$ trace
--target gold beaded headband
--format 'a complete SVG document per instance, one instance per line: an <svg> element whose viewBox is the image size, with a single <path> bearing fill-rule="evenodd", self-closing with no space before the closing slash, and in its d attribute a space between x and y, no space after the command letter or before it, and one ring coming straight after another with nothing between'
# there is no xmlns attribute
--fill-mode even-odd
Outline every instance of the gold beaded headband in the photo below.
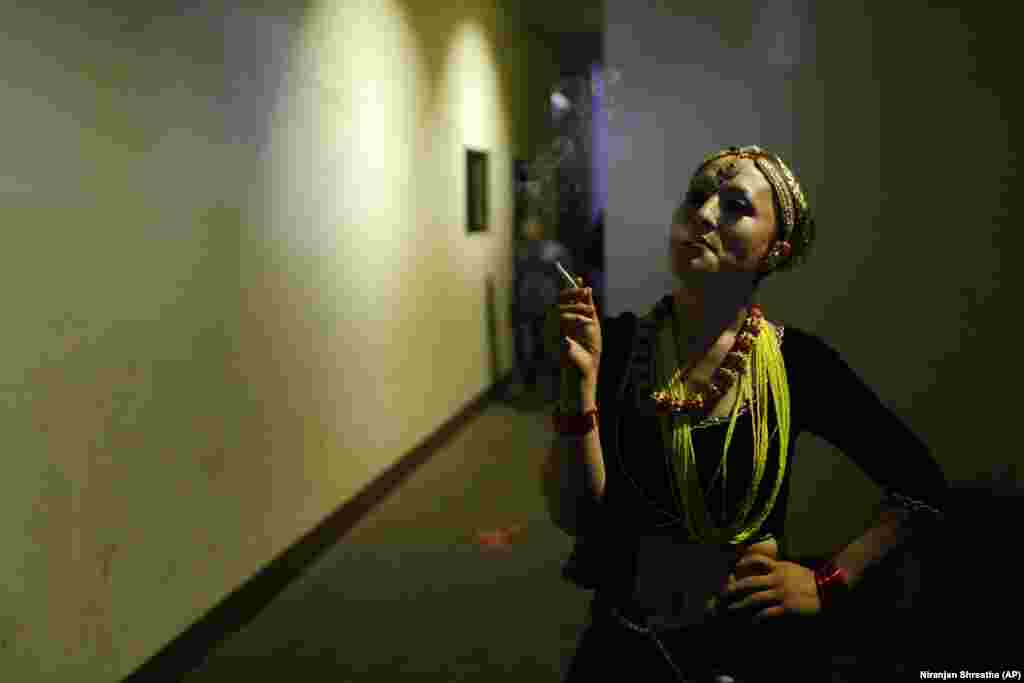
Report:
<svg viewBox="0 0 1024 683"><path fill-rule="evenodd" d="M753 160L772 186L783 213L783 239L789 241L796 226L810 219L809 207L799 183L792 172L780 158L757 146L736 147L734 146L706 156L696 171L698 172L710 163L725 156L736 156L741 159L746 158Z"/></svg>

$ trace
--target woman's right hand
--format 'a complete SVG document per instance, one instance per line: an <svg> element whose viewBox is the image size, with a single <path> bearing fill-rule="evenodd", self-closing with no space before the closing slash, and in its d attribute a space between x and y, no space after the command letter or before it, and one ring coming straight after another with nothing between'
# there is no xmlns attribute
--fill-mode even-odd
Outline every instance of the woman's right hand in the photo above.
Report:
<svg viewBox="0 0 1024 683"><path fill-rule="evenodd" d="M598 313L593 301L592 288L584 288L582 278L577 278L580 286L576 288L566 288L559 293L559 302L548 315L547 326L551 332L556 321L559 335L558 345L563 368L570 367L577 369L584 384L596 387L602 349L602 339Z"/></svg>

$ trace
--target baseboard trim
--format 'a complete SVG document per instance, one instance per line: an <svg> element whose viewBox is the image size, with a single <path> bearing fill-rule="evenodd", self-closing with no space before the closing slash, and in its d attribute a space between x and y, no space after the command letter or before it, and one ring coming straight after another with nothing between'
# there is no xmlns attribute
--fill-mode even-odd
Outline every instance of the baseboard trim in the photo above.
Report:
<svg viewBox="0 0 1024 683"><path fill-rule="evenodd" d="M509 373L444 423L432 434L286 550L230 594L123 680L127 683L146 681L179 681L189 672L198 667L222 641L245 626L291 583L300 576L329 548L337 543L371 511L393 492L494 399L500 397L513 375Z"/></svg>

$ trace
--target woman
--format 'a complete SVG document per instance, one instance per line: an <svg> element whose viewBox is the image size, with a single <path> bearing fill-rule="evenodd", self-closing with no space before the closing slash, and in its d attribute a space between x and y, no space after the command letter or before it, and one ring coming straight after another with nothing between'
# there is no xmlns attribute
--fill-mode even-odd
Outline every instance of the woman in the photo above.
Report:
<svg viewBox="0 0 1024 683"><path fill-rule="evenodd" d="M668 250L679 287L640 319L629 313L601 322L588 287L562 290L556 312L562 333L563 397L553 419L558 435L546 468L545 492L553 522L578 540L566 575L579 585L596 590L591 620L570 667L569 681L619 674L654 680L751 681L774 678L820 680L828 661L815 660L803 635L858 585L864 573L922 522L940 518L946 480L926 447L866 386L834 350L813 334L766 319L753 301L762 278L806 260L816 226L799 183L782 160L758 147L732 148L707 156L695 173L685 199L673 217ZM780 554L796 440L803 430L819 435L851 457L887 494L876 524L822 567L804 567Z"/></svg>

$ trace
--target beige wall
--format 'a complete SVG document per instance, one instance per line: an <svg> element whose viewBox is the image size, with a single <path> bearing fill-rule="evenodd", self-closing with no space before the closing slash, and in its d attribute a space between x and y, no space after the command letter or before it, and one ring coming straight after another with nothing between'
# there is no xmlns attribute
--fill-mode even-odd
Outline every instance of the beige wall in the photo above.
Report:
<svg viewBox="0 0 1024 683"><path fill-rule="evenodd" d="M149 4L96 11L3 9L0 59L10 66L0 86L5 125L0 128L3 248L0 252L5 321L1 384L6 402L5 475L0 484L5 561L0 564L0 666L6 680L112 681L126 675L488 387L492 381L485 308L485 280L492 275L497 291L499 375L513 363L507 315L511 273L511 160L528 156L544 139L543 93L556 72L553 52L521 30L516 13L486 1L439 9L435 2L322 3L300 10L148 12ZM464 231L463 146L491 151L491 230L470 236Z"/></svg>

